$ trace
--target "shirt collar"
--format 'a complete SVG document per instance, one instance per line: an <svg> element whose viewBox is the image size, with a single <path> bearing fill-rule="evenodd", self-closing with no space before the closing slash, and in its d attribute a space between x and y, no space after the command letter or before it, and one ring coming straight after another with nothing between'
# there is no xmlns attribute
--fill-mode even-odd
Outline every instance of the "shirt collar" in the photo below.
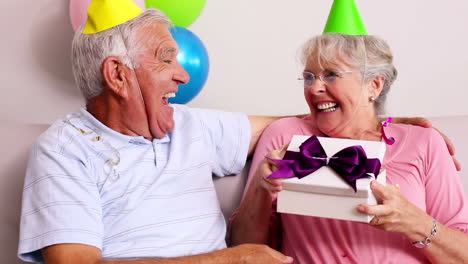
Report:
<svg viewBox="0 0 468 264"><path fill-rule="evenodd" d="M81 107L80 111L84 124L100 136L105 137L108 141L112 142L113 145L118 148L126 146L129 144L138 145L142 145L140 146L151 144L151 142L147 140L142 136L133 136L125 135L114 130L108 127L101 122L85 109Z"/></svg>

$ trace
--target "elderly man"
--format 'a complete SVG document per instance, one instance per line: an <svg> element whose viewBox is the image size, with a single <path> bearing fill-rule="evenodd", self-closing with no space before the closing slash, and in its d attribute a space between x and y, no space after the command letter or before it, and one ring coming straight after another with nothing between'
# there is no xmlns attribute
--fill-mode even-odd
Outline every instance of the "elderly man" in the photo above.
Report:
<svg viewBox="0 0 468 264"><path fill-rule="evenodd" d="M27 261L44 261L49 264L64 263L291 263L292 259L265 246L257 245L243 245L227 249L225 242L225 222L218 203L212 180L213 173L219 176L237 173L243 168L247 154L251 153L263 129L276 118L248 117L244 114L192 109L168 104L168 99L176 93L179 85L189 82L189 77L176 59L178 47L167 28L172 24L160 11L153 9L143 12L130 0L92 0L85 29L77 32L73 41L72 55L73 67L76 81L86 99L86 108L54 123L37 141L31 154L24 186L19 251L20 258Z"/></svg>
<svg viewBox="0 0 468 264"><path fill-rule="evenodd" d="M73 40L72 59L76 81L87 101L86 108L54 123L40 138L32 151L24 186L19 252L20 257L27 261L44 261L48 263L273 263L290 263L291 259L265 246L249 245L225 249L225 221L219 206L212 180L212 173L220 176L238 173L244 165L247 153L251 152L259 134L272 118L248 117L243 114L191 109L184 106L170 106L167 100L177 92L178 85L189 82L189 76L176 59L178 48L168 29L171 23L162 12L154 9L143 12L129 0L94 0L90 7L89 20L82 32L78 32ZM117 7L123 14L110 14L124 21L108 28L99 24L103 11ZM127 260L144 257L145 260Z"/></svg>

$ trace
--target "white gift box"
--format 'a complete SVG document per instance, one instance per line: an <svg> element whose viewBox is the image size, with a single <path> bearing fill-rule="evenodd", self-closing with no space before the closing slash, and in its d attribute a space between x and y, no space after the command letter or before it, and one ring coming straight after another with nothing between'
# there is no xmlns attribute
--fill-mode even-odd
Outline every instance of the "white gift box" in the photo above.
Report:
<svg viewBox="0 0 468 264"><path fill-rule="evenodd" d="M373 205L378 204L370 188L370 181L375 180L375 176L371 173L369 178L363 178L356 181L357 192L329 166L323 166L314 172L300 179L296 178L283 179L283 190L278 193L277 208L277 212L311 216L322 217L362 222L369 222L374 216L358 213L356 207L361 203L365 203ZM386 148L385 142L355 140L331 138L317 137L328 157L332 157L334 154L347 147L359 145L364 149L368 158L378 158L382 164ZM310 136L293 136L288 148L289 151L299 152L299 146ZM385 186L386 183L386 176L385 171L381 171L376 180Z"/></svg>

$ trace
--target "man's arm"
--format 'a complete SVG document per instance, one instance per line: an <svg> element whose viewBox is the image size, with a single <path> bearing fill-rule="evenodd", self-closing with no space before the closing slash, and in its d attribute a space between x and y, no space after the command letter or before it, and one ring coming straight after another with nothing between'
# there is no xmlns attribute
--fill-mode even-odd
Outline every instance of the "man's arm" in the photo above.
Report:
<svg viewBox="0 0 468 264"><path fill-rule="evenodd" d="M279 119L287 117L294 117L292 116L248 116L250 122L252 134L248 155L249 157L254 154L253 153L257 144L258 141L265 128L269 126L270 124ZM302 114L304 115L295 115L295 117L301 118L307 116L307 114Z"/></svg>
<svg viewBox="0 0 468 264"><path fill-rule="evenodd" d="M293 259L282 254L264 245L246 244L235 247L204 254L184 257L161 259L105 260L102 257L101 252L98 248L81 244L59 244L47 247L42 250L43 257L46 264L209 264L213 263L220 264L233 264L237 263L254 264L271 263L275 264L292 263Z"/></svg>
<svg viewBox="0 0 468 264"><path fill-rule="evenodd" d="M260 137L266 127L276 120L277 120L283 117L275 116L248 116L250 122L252 135L248 153L249 158L253 153Z"/></svg>
<svg viewBox="0 0 468 264"><path fill-rule="evenodd" d="M250 122L252 134L248 155L251 156L255 149L257 143L262 133L266 127L276 120L277 120L286 116L248 116ZM407 124L429 128L432 127L432 123L428 119L419 117L411 118L397 117L399 118L393 118L393 122L396 123ZM455 157L455 148L453 144L449 138L444 134L440 130L436 129L441 135L443 137L449 152L452 157L454 163L457 170L460 171L461 169L461 165ZM387 119L380 116L380 121L384 121ZM297 117L303 117L306 115L299 115Z"/></svg>

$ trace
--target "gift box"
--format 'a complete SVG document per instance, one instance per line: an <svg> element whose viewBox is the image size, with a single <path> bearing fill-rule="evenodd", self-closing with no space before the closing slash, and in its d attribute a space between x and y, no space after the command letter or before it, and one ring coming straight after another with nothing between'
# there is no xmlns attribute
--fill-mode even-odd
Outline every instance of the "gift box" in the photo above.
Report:
<svg viewBox="0 0 468 264"><path fill-rule="evenodd" d="M386 180L386 176L385 171L379 171L380 165L384 158L386 146L384 142L355 140L319 137L314 137L317 139L326 155L321 157L308 157L313 159L322 160L324 165L317 169L313 172L301 178L293 177L294 178L283 179L283 190L278 193L277 208L277 212L346 220L362 222L368 222L374 217L371 215L367 215L357 212L356 207L361 203L365 203L373 205L378 204L370 188L370 182L375 179L385 186ZM379 175L375 177L374 173L364 172L362 178L355 180L351 185L348 177L346 181L337 171L341 170L331 163L338 163L339 156L344 156L341 150L356 148L352 146L360 146L364 152L364 158L360 157L361 164L367 160L378 163L378 167L373 169ZM285 157L289 154L297 154L301 152L299 148L306 140L310 141L309 136L294 136L288 147L288 152ZM302 157L292 155L294 162L305 159ZM296 164L287 164L292 167L299 166ZM337 165L346 167L348 165Z"/></svg>

